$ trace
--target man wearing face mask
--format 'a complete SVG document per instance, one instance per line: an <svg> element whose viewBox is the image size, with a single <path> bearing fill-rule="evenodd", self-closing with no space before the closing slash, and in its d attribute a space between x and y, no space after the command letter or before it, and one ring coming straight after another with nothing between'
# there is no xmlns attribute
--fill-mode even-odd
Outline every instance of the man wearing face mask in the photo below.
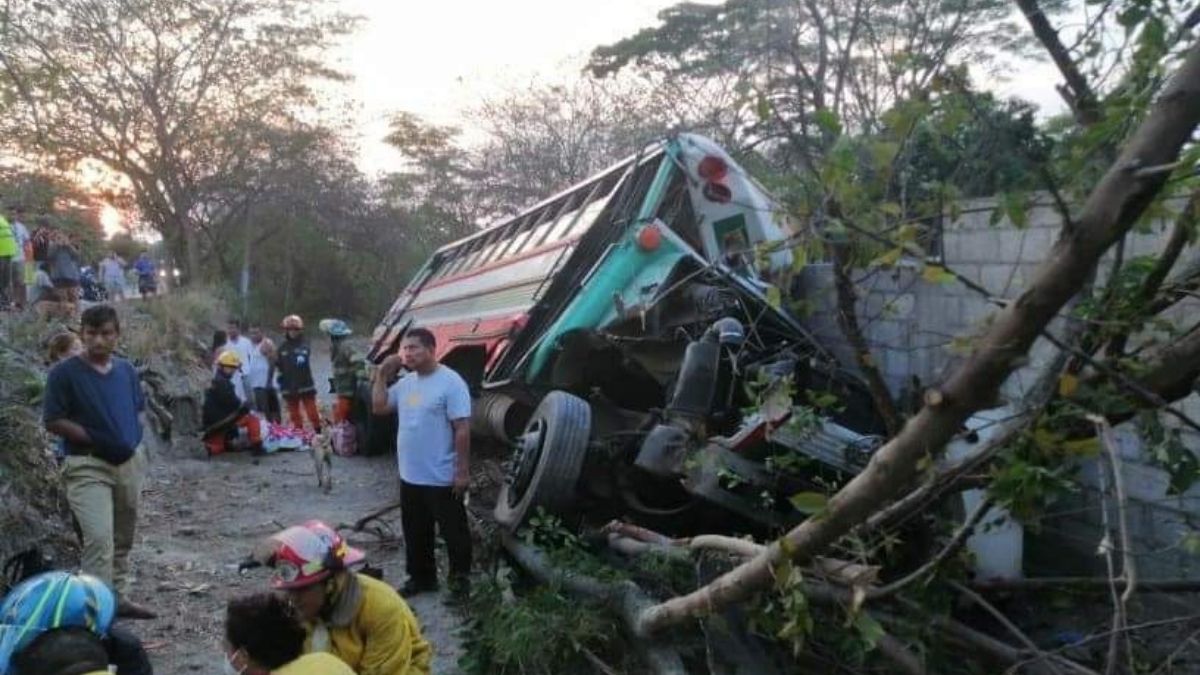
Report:
<svg viewBox="0 0 1200 675"><path fill-rule="evenodd" d="M306 632L296 608L285 598L269 593L263 593L230 601L226 610L224 655L222 667L224 673L236 675L355 675L354 671L334 655L324 652L304 654Z"/></svg>
<svg viewBox="0 0 1200 675"><path fill-rule="evenodd" d="M364 561L364 553L349 546L329 525L314 520L289 528L268 538L254 556L256 562L273 567L272 587L285 593L297 610L306 630L305 652L329 652L346 663L359 675L429 675L433 648L422 636L419 623L412 611L395 590L383 582L350 569Z"/></svg>

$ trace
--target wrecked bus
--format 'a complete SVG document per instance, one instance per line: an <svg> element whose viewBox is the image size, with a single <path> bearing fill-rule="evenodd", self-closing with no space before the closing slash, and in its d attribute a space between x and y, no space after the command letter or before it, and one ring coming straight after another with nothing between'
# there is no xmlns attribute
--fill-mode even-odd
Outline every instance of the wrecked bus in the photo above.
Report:
<svg viewBox="0 0 1200 675"><path fill-rule="evenodd" d="M788 246L770 246L792 236L768 194L718 145L698 135L680 134L661 141L505 221L438 249L411 279L374 331L368 360L376 364L395 351L406 330L419 325L436 334L438 361L460 372L474 396L473 431L511 444L513 450L494 515L501 524L515 528L540 508L552 513L627 514L671 518L703 506L718 508L765 525L782 525L804 516L786 497L803 488L803 479L778 470L777 453L797 451L841 472L856 471L877 443L873 416L845 412L870 408L860 383L844 372L779 301L771 282L794 264ZM789 433L790 408L759 404L773 387L836 393L840 412Z"/></svg>

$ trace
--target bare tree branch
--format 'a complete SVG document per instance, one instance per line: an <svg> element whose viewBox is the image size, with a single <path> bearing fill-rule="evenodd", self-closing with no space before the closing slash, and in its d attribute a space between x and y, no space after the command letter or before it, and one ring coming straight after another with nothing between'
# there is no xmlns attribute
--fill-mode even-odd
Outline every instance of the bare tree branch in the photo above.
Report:
<svg viewBox="0 0 1200 675"><path fill-rule="evenodd" d="M1051 24L1036 0L1016 0L1016 3L1029 23L1035 35L1050 55L1066 81L1067 89L1059 89L1081 126L1091 126L1100 120L1099 102L1097 96L1060 39L1057 30Z"/></svg>

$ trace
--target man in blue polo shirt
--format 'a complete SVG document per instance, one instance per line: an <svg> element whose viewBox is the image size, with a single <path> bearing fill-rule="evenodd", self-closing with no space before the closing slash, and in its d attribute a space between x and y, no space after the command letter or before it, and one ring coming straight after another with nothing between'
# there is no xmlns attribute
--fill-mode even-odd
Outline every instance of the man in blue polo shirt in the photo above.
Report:
<svg viewBox="0 0 1200 675"><path fill-rule="evenodd" d="M121 331L116 311L109 305L95 305L84 311L81 320L83 353L59 362L49 373L43 408L45 429L65 439L66 456L62 468L68 501L82 533L82 570L106 581L123 595L129 588L129 556L134 540L139 499L146 466L145 450L140 450L142 428L139 415L144 406L138 375L131 363L113 355ZM151 618L153 613L122 598L117 613L132 618Z"/></svg>

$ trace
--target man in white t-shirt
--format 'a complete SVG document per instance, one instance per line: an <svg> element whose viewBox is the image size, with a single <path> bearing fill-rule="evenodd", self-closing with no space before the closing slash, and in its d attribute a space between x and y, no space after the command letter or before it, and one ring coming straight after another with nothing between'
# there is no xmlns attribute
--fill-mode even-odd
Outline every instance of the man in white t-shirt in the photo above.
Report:
<svg viewBox="0 0 1200 675"><path fill-rule="evenodd" d="M257 350L253 344L246 336L241 334L242 324L239 319L229 319L227 326L227 333L228 341L224 349L236 352L242 364L242 370L233 377L234 390L240 400L254 409L253 390L247 383L248 370L246 365L252 361Z"/></svg>
<svg viewBox="0 0 1200 675"><path fill-rule="evenodd" d="M243 367L245 371L253 399L254 408L272 422L279 423L281 418L280 404L275 386L274 377L275 373L274 360L275 347L271 340L265 337L260 326L251 323L248 332L253 349L250 358Z"/></svg>
<svg viewBox="0 0 1200 675"><path fill-rule="evenodd" d="M435 337L427 329L413 328L404 335L398 355L391 356L380 365L372 386L372 409L378 415L396 413L398 421L397 447L401 487L401 516L409 579L400 590L402 595L409 596L436 589L438 585L434 554L436 525L447 545L449 561L449 587L457 596L467 591L471 560L471 540L463 501L469 484L469 463L471 399L467 384L454 370L438 363L435 356ZM411 371L389 388L387 384L398 372L402 364Z"/></svg>
<svg viewBox="0 0 1200 675"><path fill-rule="evenodd" d="M110 301L125 300L125 261L114 252L110 252L100 263L100 272L101 282L106 290Z"/></svg>
<svg viewBox="0 0 1200 675"><path fill-rule="evenodd" d="M15 304L23 306L27 299L26 279L27 275L26 266L34 264L31 256L26 254L31 251L31 236L23 222L25 215L25 207L17 206L13 210L10 226L16 242L17 250L16 254L12 260L10 272L11 278L12 299Z"/></svg>

